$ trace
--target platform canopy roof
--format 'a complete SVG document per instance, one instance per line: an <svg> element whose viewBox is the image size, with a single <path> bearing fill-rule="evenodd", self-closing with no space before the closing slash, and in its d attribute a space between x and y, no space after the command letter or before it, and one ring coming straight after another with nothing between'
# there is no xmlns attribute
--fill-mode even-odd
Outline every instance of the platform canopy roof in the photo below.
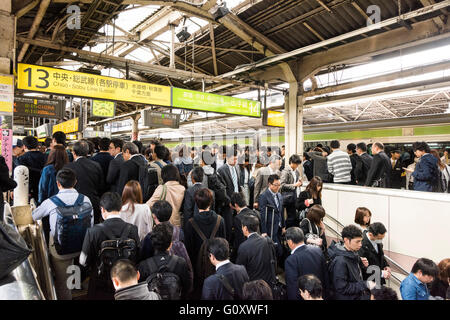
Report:
<svg viewBox="0 0 450 320"><path fill-rule="evenodd" d="M337 100L332 91L349 90L348 96L359 94L350 90L360 85L351 79L323 82L323 77L337 76L342 71L369 63L406 54L409 46L393 38L391 51L388 36L403 30L407 42L427 46L420 32L434 38L442 46L450 44L450 23L448 19L450 0L232 0L220 1L187 0L175 1L117 0L13 0L13 10L17 17L17 54L19 62L66 68L72 70L100 70L103 75L130 79L229 95L268 90L269 95L286 94L290 80L279 66L287 64L298 82L302 83L307 98L304 113L306 125L325 121L336 122L358 121L365 118L378 119L424 114L444 113L448 110L449 92L442 83L448 80L448 73L428 83L426 88L439 88L440 92L415 96L369 102L354 99L340 105L339 101L327 107L314 107L323 102ZM74 5L80 9L81 28L72 30L66 26ZM184 29L188 32L186 40L175 38L173 64L170 69L172 28L178 33ZM144 106L119 102L117 115L128 113ZM378 13L381 21L391 21L380 28L370 28L368 17ZM352 43L369 52L357 59L350 59ZM429 65L428 73L450 69L445 59L433 63L445 63L440 66ZM334 63L329 57L334 52L342 53L342 61ZM302 72L305 65L317 67L312 74ZM125 62L137 61L145 63L145 67L137 67ZM185 115L185 120L205 116L202 114ZM400 66L392 72L402 73L405 69ZM378 82L391 81L379 77ZM366 80L365 85L376 83ZM410 66L418 73L417 66ZM323 60L323 65L316 63Z"/></svg>

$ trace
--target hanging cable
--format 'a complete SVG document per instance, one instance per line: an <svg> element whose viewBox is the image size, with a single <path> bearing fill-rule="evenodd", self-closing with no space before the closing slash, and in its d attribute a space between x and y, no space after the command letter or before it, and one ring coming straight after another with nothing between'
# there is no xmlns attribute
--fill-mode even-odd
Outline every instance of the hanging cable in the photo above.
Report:
<svg viewBox="0 0 450 320"><path fill-rule="evenodd" d="M192 52L192 73L194 73L195 59L195 36L193 37Z"/></svg>

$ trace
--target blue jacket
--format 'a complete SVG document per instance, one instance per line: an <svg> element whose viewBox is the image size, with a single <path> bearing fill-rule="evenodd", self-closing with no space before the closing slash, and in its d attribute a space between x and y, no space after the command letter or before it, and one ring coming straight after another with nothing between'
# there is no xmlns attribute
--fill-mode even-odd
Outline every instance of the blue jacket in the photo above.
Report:
<svg viewBox="0 0 450 320"><path fill-rule="evenodd" d="M412 175L414 178L413 190L420 191L427 191L431 192L433 183L435 181L438 179L438 166L437 164L438 160L433 155L429 154L424 154L420 159L416 166L414 171Z"/></svg>
<svg viewBox="0 0 450 320"><path fill-rule="evenodd" d="M303 245L295 250L295 252L288 257L285 262L285 274L287 289L288 300L301 300L297 281L300 276L308 274L314 274L321 282L324 289L328 287L328 272L325 259L321 249L319 247L311 245Z"/></svg>
<svg viewBox="0 0 450 320"><path fill-rule="evenodd" d="M261 234L266 233L270 237L271 237L274 243L280 243L280 239L278 238L278 234L281 229L285 227L285 223L283 211L283 202L281 194L279 193L276 194L279 203L279 207L277 208L274 198L269 188L259 196L259 205L261 217ZM273 215L273 228L271 231L272 219ZM266 216L266 208L267 210L267 219Z"/></svg>
<svg viewBox="0 0 450 320"><path fill-rule="evenodd" d="M53 164L45 166L42 172L41 177L39 183L39 190L38 203L40 204L44 201L52 196L57 194L59 192L56 181L56 175L57 173Z"/></svg>
<svg viewBox="0 0 450 320"><path fill-rule="evenodd" d="M403 280L400 286L400 290L401 294L403 300L428 300L429 296L429 292L427 286L423 283L411 272L408 277Z"/></svg>

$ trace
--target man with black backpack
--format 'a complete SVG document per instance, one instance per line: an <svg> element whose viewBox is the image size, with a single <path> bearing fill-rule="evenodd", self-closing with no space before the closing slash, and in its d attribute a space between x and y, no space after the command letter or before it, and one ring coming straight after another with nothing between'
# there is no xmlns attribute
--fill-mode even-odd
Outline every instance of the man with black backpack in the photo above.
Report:
<svg viewBox="0 0 450 320"><path fill-rule="evenodd" d="M221 216L217 215L210 207L212 202L212 195L211 190L204 188L197 191L194 197L197 206L199 210L194 212L193 217L188 220L185 230L185 245L194 267L195 277L194 287L195 292L193 294L196 298L200 296L200 292L203 285L203 281L209 276L214 273L214 267L211 265L207 249L207 240L216 237L225 237L226 233L224 221Z"/></svg>
<svg viewBox="0 0 450 320"><path fill-rule="evenodd" d="M208 241L208 248L210 263L215 266L216 273L210 276L204 281L202 293L202 300L243 300L242 294L242 290L244 283L248 282L249 278L246 270L244 266L234 264L229 261L229 245L225 238L213 238Z"/></svg>
<svg viewBox="0 0 450 320"><path fill-rule="evenodd" d="M237 212L233 220L233 232L231 237L232 241L232 245L231 260L234 262L236 259L239 247L247 239L243 233L242 228L242 221L243 217L250 216L255 216L258 220L258 229L260 229L260 225L261 219L260 214L258 211L250 209L246 207L246 203L241 193L233 193L230 200L230 207Z"/></svg>
<svg viewBox="0 0 450 320"><path fill-rule="evenodd" d="M141 281L147 281L149 290L157 292L163 300L175 300L186 299L188 294L192 289L192 279L189 275L187 263L183 258L176 255L170 255L169 251L172 245L172 240L173 226L164 223L156 225L153 229L151 235L152 243L155 251L155 255L141 262L138 267L139 272L141 276Z"/></svg>
<svg viewBox="0 0 450 320"><path fill-rule="evenodd" d="M74 258L80 255L86 231L93 225L94 217L92 205L89 198L77 192L74 188L76 181L76 175L74 171L68 168L63 168L57 174L56 178L59 191L57 195L45 200L40 206L33 211L32 215L34 220L39 220L46 216L50 216L50 235L49 248L50 258L55 276L55 288L58 300L71 300L72 296L71 291L66 284L68 276L67 268L74 264Z"/></svg>
<svg viewBox="0 0 450 320"><path fill-rule="evenodd" d="M188 268L188 272L192 282L193 280L194 274L191 261L184 244L184 233L182 229L178 226L174 226L169 222L172 212L172 208L171 204L167 201L163 200L158 200L151 208L152 215L153 219L155 225L163 224L167 224L173 228L172 245L169 250L169 254L179 256L185 259ZM151 232L146 235L146 237L142 240L141 247L141 251L140 258L143 260L154 256L155 252L152 241Z"/></svg>
<svg viewBox="0 0 450 320"><path fill-rule="evenodd" d="M110 277L110 272L113 264L120 259L128 259L135 263L138 261L139 236L137 227L124 221L120 217L120 211L122 207L121 197L118 193L106 192L100 200L101 212L104 222L93 226L87 230L80 257L80 265L89 267L90 271L90 278L88 292L88 300L114 300L114 289Z"/></svg>

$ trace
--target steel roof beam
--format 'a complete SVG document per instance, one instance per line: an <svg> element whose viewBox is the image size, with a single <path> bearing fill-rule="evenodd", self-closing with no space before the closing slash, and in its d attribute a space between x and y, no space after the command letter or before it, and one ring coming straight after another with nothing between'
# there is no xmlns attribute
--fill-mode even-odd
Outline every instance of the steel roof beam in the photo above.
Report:
<svg viewBox="0 0 450 320"><path fill-rule="evenodd" d="M33 40L22 37L17 37L18 41L36 46L44 47L50 49L68 52L72 52L82 57L87 57L99 65L101 60L107 65L113 65L119 68L123 69L127 66L131 69L140 72L146 72L156 74L162 76L168 76L172 78L184 78L189 79L193 78L200 81L203 79L210 82L227 83L257 88L262 88L262 86L244 83L239 81L231 80L225 80L217 77L181 70L175 70L167 67L159 66L147 63L135 61L119 57L105 55L97 53L74 48L54 44L48 41L37 40Z"/></svg>
<svg viewBox="0 0 450 320"><path fill-rule="evenodd" d="M436 4L407 13L403 14L399 17L394 17L369 26L340 35L336 37L297 49L290 52L279 54L273 57L255 63L249 66L243 67L231 72L221 75L221 77L230 77L257 68L276 63L281 63L282 61L319 48L339 42L343 40L349 39L380 28L398 24L399 20L407 20L429 14L450 6L450 0L445 0Z"/></svg>

